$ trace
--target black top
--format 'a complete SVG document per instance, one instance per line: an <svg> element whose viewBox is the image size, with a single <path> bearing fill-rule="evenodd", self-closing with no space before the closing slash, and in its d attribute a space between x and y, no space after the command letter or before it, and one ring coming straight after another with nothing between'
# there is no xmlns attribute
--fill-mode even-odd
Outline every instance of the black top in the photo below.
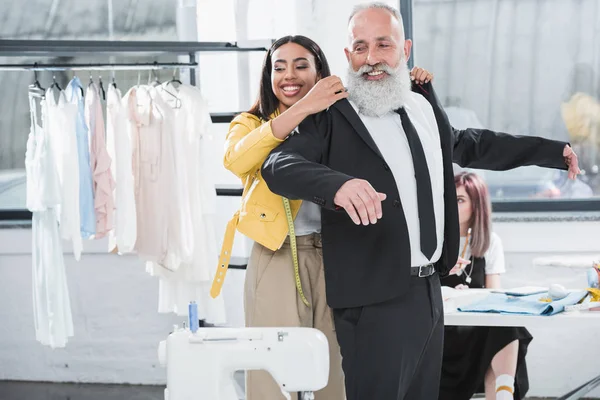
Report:
<svg viewBox="0 0 600 400"><path fill-rule="evenodd" d="M485 258L481 258L471 257L471 263L465 267L461 275L447 275L441 278L441 286L448 286L454 288L458 285L461 284L468 286L471 288L485 288L485 270L486 262ZM471 282L467 282L467 276L470 276Z"/></svg>
<svg viewBox="0 0 600 400"><path fill-rule="evenodd" d="M515 340L519 340L514 398L518 400L523 399L529 388L527 368L525 360L529 344L532 339L531 335L524 327L446 326L444 330L444 345L439 400L470 400L475 393L481 393L485 391L484 384L485 374L496 354L507 345ZM442 278L441 283L445 286L455 287L459 284L464 284L474 288L485 288L485 270L486 262L485 258L473 258L471 263L465 268L471 275L471 283L466 282L466 274L447 276Z"/></svg>

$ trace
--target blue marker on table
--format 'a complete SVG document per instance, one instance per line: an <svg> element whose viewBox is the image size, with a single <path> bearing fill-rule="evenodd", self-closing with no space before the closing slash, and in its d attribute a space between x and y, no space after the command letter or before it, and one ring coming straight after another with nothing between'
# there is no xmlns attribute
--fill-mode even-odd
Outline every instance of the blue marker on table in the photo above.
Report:
<svg viewBox="0 0 600 400"><path fill-rule="evenodd" d="M188 307L189 325L191 332L194 333L198 330L199 326L198 312L197 305L195 301L190 302L190 303Z"/></svg>

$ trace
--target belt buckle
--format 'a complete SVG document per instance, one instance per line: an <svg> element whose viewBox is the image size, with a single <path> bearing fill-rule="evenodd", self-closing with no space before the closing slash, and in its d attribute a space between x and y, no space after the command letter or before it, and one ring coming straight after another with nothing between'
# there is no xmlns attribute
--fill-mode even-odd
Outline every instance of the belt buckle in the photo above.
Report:
<svg viewBox="0 0 600 400"><path fill-rule="evenodd" d="M424 268L430 267L430 265L426 265L424 266L419 266L419 268L418 277L420 278L430 276L428 275L422 275L421 272L422 272Z"/></svg>

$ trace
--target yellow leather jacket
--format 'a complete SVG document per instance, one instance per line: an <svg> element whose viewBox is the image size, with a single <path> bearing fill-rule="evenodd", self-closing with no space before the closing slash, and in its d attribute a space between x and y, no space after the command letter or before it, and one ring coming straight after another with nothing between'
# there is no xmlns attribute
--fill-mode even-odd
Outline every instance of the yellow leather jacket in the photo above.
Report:
<svg viewBox="0 0 600 400"><path fill-rule="evenodd" d="M224 166L241 179L244 185L241 207L229 222L225 234L220 256L219 264L211 292L212 297L216 297L220 291L230 259L236 229L241 233L273 251L278 250L284 242L289 231L282 197L271 192L261 175L261 166L271 151L283 141L273 135L271 127L271 121L265 121L249 113L241 113L231 122L225 144ZM290 204L293 218L295 218L301 206L302 200L291 200ZM278 115L277 111L271 116L272 120Z"/></svg>

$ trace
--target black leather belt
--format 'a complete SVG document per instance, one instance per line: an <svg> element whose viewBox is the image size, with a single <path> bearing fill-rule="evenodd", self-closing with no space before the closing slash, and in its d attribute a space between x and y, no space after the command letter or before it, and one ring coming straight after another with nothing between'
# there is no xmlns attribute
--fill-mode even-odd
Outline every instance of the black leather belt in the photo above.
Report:
<svg viewBox="0 0 600 400"><path fill-rule="evenodd" d="M416 276L421 278L423 277L427 277L432 275L435 273L435 269L434 264L428 264L421 266L411 267L411 276Z"/></svg>

